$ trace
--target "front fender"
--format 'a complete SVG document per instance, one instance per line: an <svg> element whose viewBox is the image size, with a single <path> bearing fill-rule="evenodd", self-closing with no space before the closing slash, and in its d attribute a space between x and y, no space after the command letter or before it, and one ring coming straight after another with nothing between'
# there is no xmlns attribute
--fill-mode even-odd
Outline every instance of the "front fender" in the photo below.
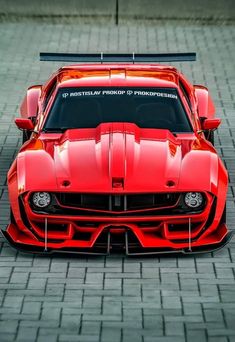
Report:
<svg viewBox="0 0 235 342"><path fill-rule="evenodd" d="M17 174L18 188L19 194L23 193L30 190L41 191L39 190L48 191L55 191L57 188L56 174L55 171L54 162L50 155L46 153L42 150L34 151L36 150L26 150L26 151L19 153L17 160Z"/></svg>
<svg viewBox="0 0 235 342"><path fill-rule="evenodd" d="M206 149L202 146L201 149L196 149L185 155L182 161L179 184L179 189L183 191L189 191L189 189L193 189L190 191L206 191L211 193L217 197L221 196L225 199L227 190L228 182L228 175L226 170L221 160L212 146L210 150ZM202 142L202 144L207 144L206 142Z"/></svg>

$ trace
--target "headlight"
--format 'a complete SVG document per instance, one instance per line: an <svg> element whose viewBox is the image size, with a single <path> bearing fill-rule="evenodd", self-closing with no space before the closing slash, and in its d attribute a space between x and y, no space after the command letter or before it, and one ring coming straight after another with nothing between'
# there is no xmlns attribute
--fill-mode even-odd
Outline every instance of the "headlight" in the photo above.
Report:
<svg viewBox="0 0 235 342"><path fill-rule="evenodd" d="M32 201L35 206L40 208L44 208L48 206L50 204L51 200L51 195L47 192L35 192L32 197Z"/></svg>
<svg viewBox="0 0 235 342"><path fill-rule="evenodd" d="M196 208L200 207L203 202L203 197L201 193L197 192L189 192L185 194L184 200L186 205L191 208Z"/></svg>

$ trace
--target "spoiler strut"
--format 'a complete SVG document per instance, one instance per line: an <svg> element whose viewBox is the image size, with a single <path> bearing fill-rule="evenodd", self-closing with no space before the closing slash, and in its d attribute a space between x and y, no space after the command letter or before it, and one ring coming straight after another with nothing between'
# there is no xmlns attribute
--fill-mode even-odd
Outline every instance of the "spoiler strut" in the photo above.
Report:
<svg viewBox="0 0 235 342"><path fill-rule="evenodd" d="M102 53L104 52L98 53L54 53L40 52L40 61L47 61L70 62L78 62L82 63L91 62L99 63L120 62L126 63L145 62L171 62L192 61L196 61L196 52L182 53L152 53L148 54L136 53L138 54L132 53Z"/></svg>

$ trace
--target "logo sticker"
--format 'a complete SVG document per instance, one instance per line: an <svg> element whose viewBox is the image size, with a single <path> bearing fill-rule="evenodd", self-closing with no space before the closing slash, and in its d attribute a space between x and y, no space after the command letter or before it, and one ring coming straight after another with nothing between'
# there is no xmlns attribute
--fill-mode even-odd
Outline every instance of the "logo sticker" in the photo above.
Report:
<svg viewBox="0 0 235 342"><path fill-rule="evenodd" d="M62 93L62 97L65 99L75 97L82 97L111 96L127 96L148 97L158 97L165 98L178 99L177 95L173 93L160 91L159 90L151 89L122 89L120 88L114 89L110 88L112 89L94 90L85 90L73 91L68 93Z"/></svg>

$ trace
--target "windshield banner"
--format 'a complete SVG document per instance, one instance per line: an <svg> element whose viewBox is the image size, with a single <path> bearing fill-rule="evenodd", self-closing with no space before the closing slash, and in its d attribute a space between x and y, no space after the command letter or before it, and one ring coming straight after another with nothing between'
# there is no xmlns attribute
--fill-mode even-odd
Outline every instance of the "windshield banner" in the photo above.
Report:
<svg viewBox="0 0 235 342"><path fill-rule="evenodd" d="M113 89L91 90L74 91L66 92L62 92L61 96L65 99L71 98L74 97L87 97L92 96L90 97L103 96L127 96L148 97L156 97L177 99L178 98L176 94L172 92L166 91L152 90L146 89L148 90L140 89L123 89L117 88L119 89Z"/></svg>

